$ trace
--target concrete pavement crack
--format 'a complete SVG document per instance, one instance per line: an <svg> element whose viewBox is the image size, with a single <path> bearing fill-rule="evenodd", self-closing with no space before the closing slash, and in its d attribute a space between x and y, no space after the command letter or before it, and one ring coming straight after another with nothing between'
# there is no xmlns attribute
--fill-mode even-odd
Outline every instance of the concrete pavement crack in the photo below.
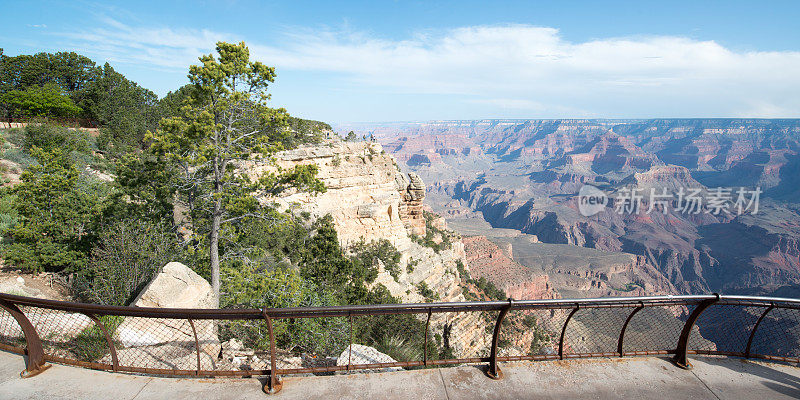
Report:
<svg viewBox="0 0 800 400"><path fill-rule="evenodd" d="M147 381L140 389L137 393L131 400L136 400L141 393L144 389L153 379L154 378L149 378Z"/></svg>
<svg viewBox="0 0 800 400"><path fill-rule="evenodd" d="M443 384L443 386L447 400L450 400L449 395L447 388L447 386L442 373L442 369L440 368L439 367L438 371Z"/></svg>
<svg viewBox="0 0 800 400"><path fill-rule="evenodd" d="M689 371L700 381L703 385L716 399L721 400L721 399L706 383L706 382L695 373L694 370Z"/></svg>

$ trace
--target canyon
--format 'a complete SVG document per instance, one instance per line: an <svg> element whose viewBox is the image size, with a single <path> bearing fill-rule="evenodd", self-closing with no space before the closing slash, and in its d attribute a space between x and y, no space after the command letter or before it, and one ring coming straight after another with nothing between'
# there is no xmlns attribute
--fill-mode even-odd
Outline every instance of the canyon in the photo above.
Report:
<svg viewBox="0 0 800 400"><path fill-rule="evenodd" d="M794 196L799 189L797 175L800 158L800 120L718 119L668 119L660 120L507 120L439 121L409 123L348 124L335 127L337 131L352 130L361 135L374 136L405 170L418 174L427 185L426 203L461 234L483 236L501 248L511 244L509 271L519 271L519 266L547 275L549 286L564 296L614 295L624 293L703 293L712 292L768 294L794 292L800 285L800 261L797 238L800 215ZM650 204L646 195L654 191L691 189L708 199L719 187L729 188L733 203L738 189L761 190L758 212L713 212L707 202L697 213L680 211L681 204L673 197L665 204ZM599 213L586 217L580 212L578 191L585 185L595 186L608 196L608 202ZM618 213L614 206L622 194L632 192L645 194L639 213ZM480 259L487 248L478 246L472 255L467 245L467 258ZM500 228L507 230L499 235L485 233ZM590 249L603 257L585 253ZM531 278L528 285L541 284ZM532 243L530 236L542 243Z"/></svg>

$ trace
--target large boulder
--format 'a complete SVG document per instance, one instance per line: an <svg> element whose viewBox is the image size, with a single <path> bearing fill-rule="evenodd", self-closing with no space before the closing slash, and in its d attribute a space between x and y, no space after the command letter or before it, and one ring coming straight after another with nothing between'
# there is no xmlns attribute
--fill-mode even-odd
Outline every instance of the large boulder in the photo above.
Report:
<svg viewBox="0 0 800 400"><path fill-rule="evenodd" d="M352 365L376 364L383 363L393 363L397 361L388 355L383 353L372 347L359 344L351 344L348 349L346 347L337 359L336 364L338 366L347 366L349 362ZM376 370L380 372L385 372L401 370L403 368L395 367L388 368L378 369Z"/></svg>
<svg viewBox="0 0 800 400"><path fill-rule="evenodd" d="M210 284L203 278L181 263L171 261L162 270L142 291L131 305L139 307L178 308L212 308L216 303L214 294ZM146 347L167 345L195 348L195 335L188 320L176 319L163 319L128 317L121 323L116 332L117 339L126 347ZM221 349L215 321L207 320L194 320L194 326L201 351L216 359Z"/></svg>
<svg viewBox="0 0 800 400"><path fill-rule="evenodd" d="M214 308L216 303L214 294L211 285L202 277L180 262L170 262L164 266L161 272L142 290L137 298L131 304L138 307L179 308Z"/></svg>

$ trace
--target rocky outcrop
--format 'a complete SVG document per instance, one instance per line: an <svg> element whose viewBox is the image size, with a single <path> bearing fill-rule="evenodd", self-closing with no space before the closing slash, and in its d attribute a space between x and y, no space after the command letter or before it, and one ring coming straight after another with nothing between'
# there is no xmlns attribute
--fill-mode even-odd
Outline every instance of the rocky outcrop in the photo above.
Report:
<svg viewBox="0 0 800 400"><path fill-rule="evenodd" d="M470 266L470 273L473 278L485 278L499 288L505 291L508 296L517 299L551 299L559 297L558 293L551 286L549 276L544 273L536 273L515 261L511 257L513 252L511 243L506 243L503 249L483 236L472 236L463 239L467 260Z"/></svg>
<svg viewBox="0 0 800 400"><path fill-rule="evenodd" d="M401 174L396 176L398 184L398 190L401 194L401 202L399 206L399 215L408 231L412 234L420 236L424 236L426 232L425 220L423 214L423 200L425 196L425 186L421 178L416 173L409 173L406 180L406 176Z"/></svg>
<svg viewBox="0 0 800 400"><path fill-rule="evenodd" d="M456 238L449 248L436 252L411 240L411 235L423 236L426 232L423 211L423 201L425 197L425 185L417 173L406 174L400 171L393 157L385 153L379 144L366 142L334 142L321 146L310 146L278 153L275 157L277 165L287 170L297 165L314 164L318 167L318 177L326 186L326 192L316 195L300 192L291 192L279 198L265 198L264 201L274 201L285 208L306 211L317 217L331 214L342 246L346 248L362 239L368 242L381 239L389 240L402 254L399 276L395 278L381 268L376 282L385 285L393 295L407 302L422 302L426 299L418 293L417 286L423 282L443 301L456 301L463 300L456 269L456 261L464 258L463 245ZM255 166L251 171L260 172Z"/></svg>
<svg viewBox="0 0 800 400"><path fill-rule="evenodd" d="M201 320L193 321L194 327L188 320L127 317L118 327L115 334L116 339L132 353L131 358L137 354L172 354L175 347L192 349L195 345L195 332L202 352L216 359L220 352L220 344L217 334L217 328L214 321ZM172 262L165 265L162 270L142 291L132 303L133 306L142 307L173 308L214 308L216 303L211 286L208 282L186 266L177 262ZM155 351L154 348L160 348L164 351Z"/></svg>
<svg viewBox="0 0 800 400"><path fill-rule="evenodd" d="M359 344L352 344L344 349L342 353L337 357L336 366L342 366L364 364L393 363L397 361L388 355L383 353L372 347ZM380 372L385 372L402 370L403 368L395 367L376 370Z"/></svg>
<svg viewBox="0 0 800 400"><path fill-rule="evenodd" d="M415 206L424 198L424 185L421 194L418 189L419 181L412 179L399 171L392 156L385 153L379 144L364 142L333 142L326 145L304 147L275 154L276 165L287 170L298 165L316 164L318 168L317 176L325 185L328 191L317 195L301 192L288 192L279 198L265 198L264 201L274 201L288 209L299 208L319 217L330 214L334 220L342 247L347 247L363 238L368 241L376 239L386 239L402 250L412 245L405 225L415 226L415 222L407 220L417 217ZM269 166L254 166L247 166L247 171L256 174L271 170ZM401 217L401 208L406 212Z"/></svg>

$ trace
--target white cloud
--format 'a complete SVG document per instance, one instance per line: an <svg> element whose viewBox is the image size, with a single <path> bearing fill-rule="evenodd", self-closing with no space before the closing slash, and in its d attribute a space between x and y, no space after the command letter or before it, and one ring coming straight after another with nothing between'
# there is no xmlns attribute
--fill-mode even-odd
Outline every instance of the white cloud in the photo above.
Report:
<svg viewBox="0 0 800 400"><path fill-rule="evenodd" d="M100 16L99 21L101 26L93 29L59 33L59 35L73 41L76 45L86 47L87 51L101 55L107 60L121 62L141 64L146 66L187 70L190 64L196 63L199 56L212 52L217 41L239 41L234 35L202 29L177 29L166 27L131 26L110 17Z"/></svg>
<svg viewBox="0 0 800 400"><path fill-rule="evenodd" d="M800 116L800 52L733 51L716 42L671 36L656 36L609 38L580 42L567 41L555 28L524 25L462 27L433 33L420 33L403 40L386 40L361 32L326 30L302 30L284 34L279 43L260 43L257 38L247 38L254 57L281 70L313 71L334 73L333 79L346 78L341 84L411 94L463 95L465 103L523 110L535 110L538 114L555 117L584 116L619 117L746 116L751 117ZM146 63L167 68L185 68L201 54L210 52L217 40L239 41L235 35L204 30L134 27L106 17L103 27L69 34L72 39L95 46L94 50L121 61Z"/></svg>

